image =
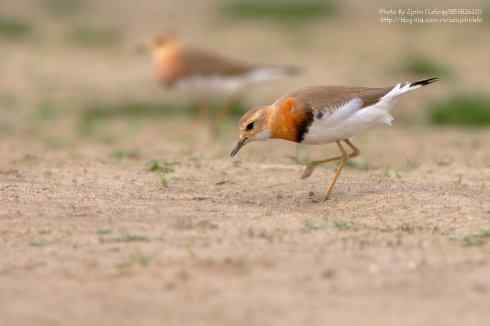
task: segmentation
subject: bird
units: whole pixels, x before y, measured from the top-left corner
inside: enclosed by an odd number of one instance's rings
[[[273,104],[254,108],[245,113],[239,121],[239,140],[231,152],[232,157],[236,155],[244,145],[256,141],[264,141],[270,139],[280,139],[292,142],[313,145],[336,143],[340,152],[338,156],[306,163],[301,178],[305,179],[311,176],[317,166],[324,163],[338,161],[337,169],[326,191],[325,200],[329,199],[340,173],[348,160],[360,155],[360,151],[349,139],[377,125],[390,125],[394,119],[390,112],[396,99],[403,94],[438,81],[437,77],[411,82],[405,82],[386,87],[311,86],[303,88],[289,93],[276,100]]]
[[[231,99],[247,86],[255,83],[269,81],[299,74],[303,70],[296,66],[280,65],[261,65],[249,63],[235,59],[225,57],[212,51],[193,47],[182,41],[175,34],[158,34],[145,47],[151,51],[154,68],[154,76],[157,81],[167,88],[173,88],[198,94],[203,100],[200,109],[207,117],[209,98],[215,96],[223,97]],[[219,118],[224,118],[228,113],[230,106],[226,104]]]

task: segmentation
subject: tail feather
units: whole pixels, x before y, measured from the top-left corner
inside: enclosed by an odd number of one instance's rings
[[[427,79],[418,81],[410,83],[408,82],[404,83],[400,83],[396,85],[387,93],[380,99],[382,100],[387,100],[389,101],[405,93],[419,88],[426,85],[430,84],[439,80],[439,78],[435,77]]]
[[[410,83],[409,82],[401,83],[397,84],[391,88],[386,88],[390,90],[384,95],[375,103],[369,106],[370,109],[363,108],[363,110],[360,110],[358,114],[369,115],[372,117],[367,119],[374,119],[390,126],[394,118],[391,116],[390,111],[393,106],[393,104],[398,97],[403,94],[414,90],[426,85],[430,84],[439,80],[439,78],[435,77]]]
[[[425,86],[435,82],[439,81],[439,79],[438,77],[434,77],[432,78],[426,79],[410,83],[410,87],[421,86]]]

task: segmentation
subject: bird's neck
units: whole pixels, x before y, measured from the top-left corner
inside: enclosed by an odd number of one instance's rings
[[[175,41],[171,41],[163,46],[158,47],[153,49],[153,50],[152,54],[154,62],[158,64],[176,58],[182,46],[179,42]]]
[[[172,41],[172,42],[161,47],[154,49],[152,54],[155,67],[155,79],[165,82],[171,82],[177,79],[182,70],[182,63],[179,54],[183,46],[177,41]]]
[[[268,120],[268,124],[271,131],[271,138],[281,139],[290,141],[295,142],[300,142],[301,138],[300,131],[298,127],[303,123],[304,118],[302,115],[295,112],[286,107],[278,105],[274,105],[269,107],[270,113]]]

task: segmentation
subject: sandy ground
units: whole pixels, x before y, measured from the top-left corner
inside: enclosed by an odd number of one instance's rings
[[[82,49],[65,44],[61,27],[73,22],[38,16],[27,1],[5,3],[10,13],[43,21],[36,33],[43,36],[32,42],[2,42],[0,111],[0,325],[327,325],[481,325],[490,319],[490,239],[478,235],[490,228],[490,129],[431,128],[425,119],[424,104],[462,89],[487,90],[489,42],[483,42],[489,26],[436,26],[426,29],[379,25],[376,5],[360,11],[355,1],[348,1],[339,21],[320,23],[290,34],[279,28],[221,22],[211,11],[214,1],[196,1],[194,11],[181,4],[144,2],[136,8],[131,1],[100,1],[98,10],[88,21],[111,23],[124,29],[124,42],[112,50]],[[301,167],[289,158],[297,153],[294,145],[277,141],[246,146],[237,161],[228,157],[236,137],[235,130],[226,129],[218,140],[210,140],[205,125],[180,118],[102,121],[95,135],[81,135],[76,124],[85,100],[118,101],[128,99],[173,100],[186,95],[162,92],[150,78],[148,61],[131,53],[131,47],[151,32],[176,25],[189,40],[229,55],[241,54],[254,62],[305,63],[310,69],[305,76],[270,87],[258,87],[249,93],[249,104],[266,103],[285,90],[308,84],[327,83],[386,85],[405,77],[392,71],[400,55],[408,49],[422,50],[454,67],[457,76],[400,101],[394,128],[381,128],[354,139],[363,156],[343,172],[331,200],[320,202],[333,171],[332,165],[317,170],[310,179],[300,181]],[[54,118],[35,118],[45,100],[66,110]],[[147,169],[150,159],[173,167],[164,177]],[[310,148],[312,158],[335,154],[335,145]],[[359,21],[366,23],[365,37],[359,37]]]
[[[148,128],[124,148],[144,148],[138,157],[120,160],[111,157],[112,146],[89,144],[69,148],[53,149],[42,143],[26,146],[16,140],[2,141],[0,175],[0,226],[2,263],[0,270],[0,314],[5,324],[28,325],[142,324],[155,325],[285,325],[340,323],[344,324],[453,325],[476,325],[489,317],[490,282],[489,247],[485,244],[466,247],[462,237],[478,233],[490,224],[490,155],[484,145],[490,137],[488,131],[469,134],[452,130],[404,129],[379,130],[358,141],[370,166],[367,170],[349,168],[342,175],[332,199],[326,202],[318,202],[333,171],[321,168],[307,181],[298,180],[302,168],[285,158],[294,153],[294,145],[282,143],[250,145],[236,162],[226,156],[231,145],[202,145],[197,138],[188,145],[173,143],[161,144],[156,137],[161,127]],[[176,162],[175,172],[169,175],[168,186],[163,187],[157,174],[145,170],[145,162],[151,159]]]

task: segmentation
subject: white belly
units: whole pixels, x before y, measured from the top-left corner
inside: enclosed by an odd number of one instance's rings
[[[376,108],[373,104],[373,106],[361,109],[348,117],[335,123],[329,123],[328,119],[315,119],[310,127],[304,137],[303,143],[308,144],[324,144],[334,142],[338,140],[347,139],[357,135],[375,126],[385,124],[390,125],[393,118],[388,111]]]
[[[178,89],[209,95],[214,95],[218,96],[223,95],[231,95],[238,92],[245,87],[251,84],[272,80],[284,77],[284,74],[277,70],[263,68],[265,69],[258,69],[245,74],[234,76],[226,76],[214,75],[204,76],[198,75],[189,77],[178,81],[176,85]]]

